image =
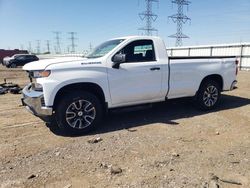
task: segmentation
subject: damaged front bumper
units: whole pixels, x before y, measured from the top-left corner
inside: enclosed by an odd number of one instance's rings
[[[53,111],[52,107],[47,107],[45,106],[43,92],[33,90],[32,84],[29,84],[22,90],[23,96],[21,100],[23,105],[24,106],[28,109],[27,110],[36,116],[40,117],[51,116],[52,116],[53,112]]]

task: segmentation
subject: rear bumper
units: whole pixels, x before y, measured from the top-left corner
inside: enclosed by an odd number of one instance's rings
[[[230,90],[233,90],[237,88],[236,85],[237,85],[237,81],[235,80],[234,80],[231,85]]]
[[[23,96],[21,100],[24,107],[25,106],[28,111],[36,116],[40,117],[51,116],[53,113],[53,109],[50,107],[48,107],[44,106],[43,92],[34,91],[31,84],[28,85],[22,90]]]

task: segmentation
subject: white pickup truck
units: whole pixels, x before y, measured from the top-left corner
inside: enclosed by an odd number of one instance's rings
[[[35,115],[43,119],[46,117],[55,117],[58,126],[64,131],[72,133],[83,133],[91,130],[97,126],[106,112],[110,109],[158,102],[181,97],[194,97],[196,103],[202,110],[209,110],[215,107],[219,101],[221,91],[226,91],[233,90],[236,84],[237,68],[237,61],[236,57],[192,57],[180,58],[168,57],[164,42],[160,37],[131,36],[109,40],[95,48],[87,57],[50,59],[29,63],[22,68],[27,71],[32,82],[24,88],[22,101],[24,106]]]

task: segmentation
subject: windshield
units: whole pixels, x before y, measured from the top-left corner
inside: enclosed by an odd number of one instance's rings
[[[16,54],[11,57],[13,58],[18,58],[16,57],[20,56],[20,54]]]
[[[123,39],[119,39],[115,40],[112,40],[105,42],[98,46],[91,52],[85,57],[90,58],[97,58],[102,57],[108,53],[112,50],[122,42],[125,40]]]

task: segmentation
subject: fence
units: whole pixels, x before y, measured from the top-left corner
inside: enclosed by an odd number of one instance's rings
[[[175,57],[182,56],[192,57],[199,56],[212,56],[210,57],[217,56],[237,56],[239,60],[239,66],[240,70],[246,69],[250,69],[250,43],[244,43],[240,44],[230,44],[220,45],[200,46],[181,47],[169,48],[167,49],[169,56]]]

